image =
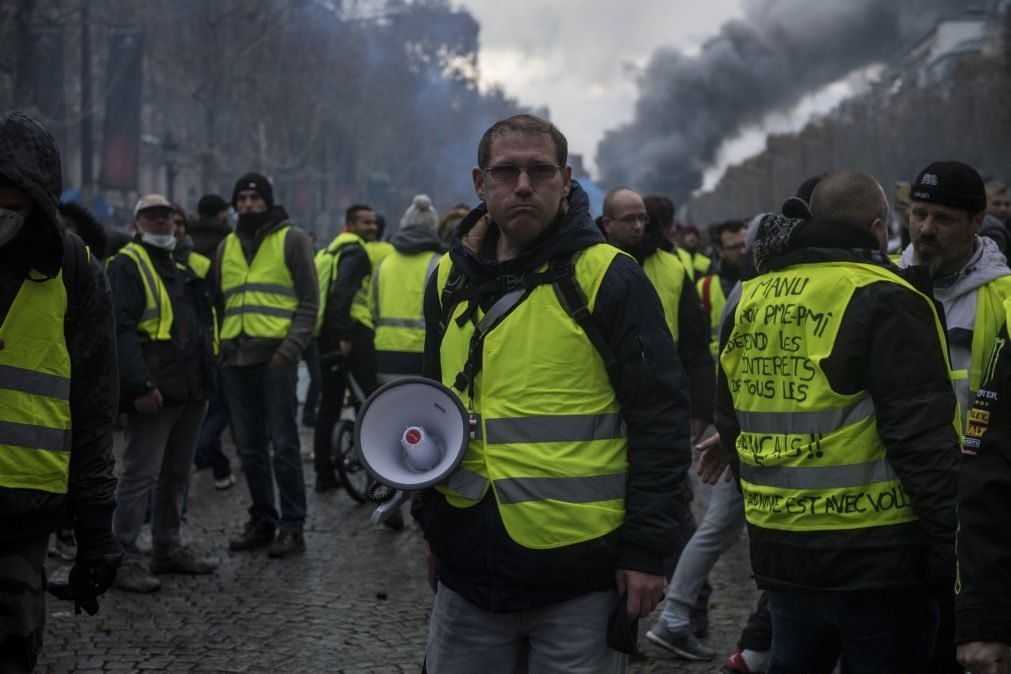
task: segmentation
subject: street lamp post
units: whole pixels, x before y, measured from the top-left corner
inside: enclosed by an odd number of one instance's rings
[[[174,184],[177,173],[177,169],[176,160],[179,147],[170,130],[163,139],[162,146],[163,158],[165,167],[167,186],[167,197],[170,202],[174,202]]]

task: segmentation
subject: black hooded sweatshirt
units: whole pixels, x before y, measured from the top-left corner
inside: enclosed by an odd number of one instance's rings
[[[466,510],[450,506],[436,489],[425,491],[412,512],[420,523],[437,562],[439,581],[484,610],[501,613],[522,611],[559,603],[589,592],[613,588],[616,568],[663,574],[663,559],[671,554],[678,529],[684,521],[687,506],[686,471],[690,465],[688,384],[653,286],[634,259],[618,255],[604,275],[593,311],[593,319],[624,369],[625,378],[638,384],[617,393],[629,438],[625,524],[612,533],[583,543],[549,550],[526,549],[512,540],[506,532],[491,489],[480,503]],[[516,257],[499,263],[494,255],[499,229],[491,222],[476,253],[460,241],[487,213],[484,204],[470,213],[460,224],[449,256],[470,284],[509,274],[518,275],[534,271],[550,261],[604,241],[590,217],[586,193],[573,181],[567,208],[539,239]],[[436,275],[425,289],[426,337],[424,375],[440,381],[441,308]],[[479,300],[486,311],[500,296],[488,294]]]
[[[0,487],[0,540],[17,540],[45,536],[55,529],[73,524],[83,549],[96,533],[109,532],[115,500],[113,437],[118,388],[114,318],[110,291],[98,259],[86,253],[82,242],[74,235],[65,233],[56,208],[62,187],[59,153],[52,138],[37,122],[19,112],[0,116],[0,184],[27,192],[33,203],[33,211],[16,237],[0,249],[0,324],[6,319],[15,298],[29,274],[39,282],[54,283],[62,268],[69,301],[63,328],[72,369],[70,404],[72,431],[68,493],[63,495],[33,490]]]

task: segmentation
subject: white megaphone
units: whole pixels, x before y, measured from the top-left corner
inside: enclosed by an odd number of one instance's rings
[[[441,383],[420,377],[405,377],[386,384],[374,392],[362,406],[355,428],[355,445],[361,464],[376,481],[395,490],[378,499],[374,496],[376,484],[370,485],[369,498],[380,505],[372,516],[372,521],[378,524],[398,510],[401,504],[411,499],[416,492],[441,482],[456,470],[465,455],[470,437],[469,416],[459,398]]]

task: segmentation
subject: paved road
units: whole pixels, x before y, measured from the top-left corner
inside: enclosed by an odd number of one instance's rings
[[[202,577],[162,576],[162,591],[147,596],[112,590],[102,598],[101,612],[96,617],[74,616],[68,605],[50,599],[44,650],[37,672],[189,671],[211,672],[419,672],[423,658],[427,620],[433,594],[426,584],[422,537],[413,521],[400,533],[369,524],[370,507],[355,505],[343,492],[319,496],[310,490],[305,557],[271,561],[264,552],[231,553],[226,542],[246,521],[247,490],[240,471],[237,487],[225,492],[215,491],[209,471],[193,475],[185,534],[195,550],[222,559],[216,574]],[[714,585],[709,643],[723,655],[734,647],[737,634],[756,598],[748,573],[746,542],[742,540],[720,561],[711,579]],[[643,637],[652,621],[641,621],[643,655],[635,657],[629,672],[718,672],[720,663],[693,663],[667,658]],[[311,448],[311,433],[303,433],[303,448]],[[306,464],[308,484],[312,485],[312,464]]]

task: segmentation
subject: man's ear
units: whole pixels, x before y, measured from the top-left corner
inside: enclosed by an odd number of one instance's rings
[[[567,198],[570,194],[571,190],[571,183],[572,169],[570,165],[565,165],[562,170],[563,186],[563,197]]]
[[[485,190],[485,173],[478,167],[472,168],[472,176],[475,192],[478,197],[482,202],[486,201]]]
[[[973,233],[977,233],[986,215],[986,210],[981,210],[973,216],[972,221],[972,229]]]

